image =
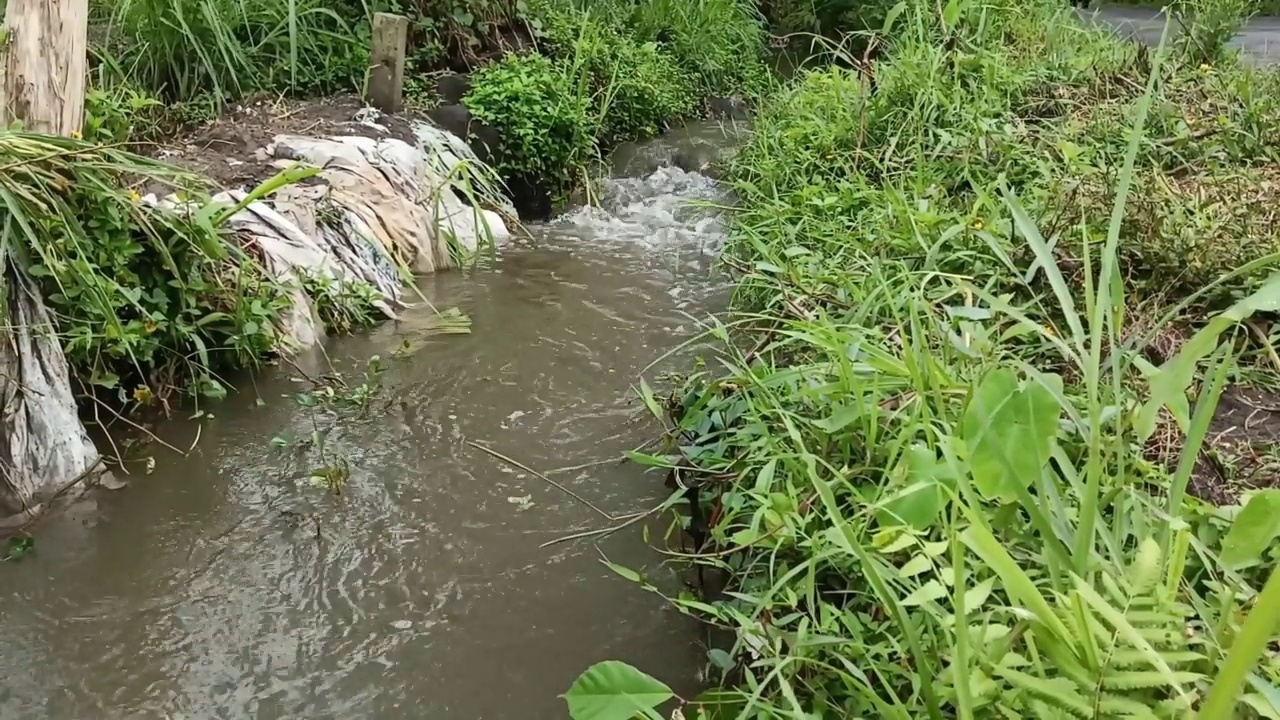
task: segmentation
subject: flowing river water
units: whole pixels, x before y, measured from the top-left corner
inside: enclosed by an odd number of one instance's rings
[[[422,281],[424,294],[439,307],[457,306],[473,319],[472,335],[431,335],[434,318],[424,307],[368,335],[334,341],[326,348],[332,363],[357,385],[370,355],[383,358],[382,388],[362,417],[318,415],[283,396],[301,389],[287,369],[261,376],[198,421],[168,421],[157,432],[169,444],[195,448],[187,458],[156,448],[154,472],[135,471],[121,491],[95,490],[37,528],[35,553],[0,567],[0,719],[93,718],[432,718],[541,720],[567,717],[559,695],[585,667],[602,659],[623,659],[670,683],[679,693],[693,693],[704,656],[695,624],[601,564],[602,555],[625,566],[658,568],[660,561],[635,526],[604,540],[541,545],[571,533],[608,526],[595,512],[542,480],[467,443],[480,442],[534,469],[548,471],[617,457],[655,432],[628,390],[647,365],[696,332],[696,320],[722,306],[727,292],[710,267],[723,233],[716,212],[696,202],[723,200],[713,180],[659,164],[691,146],[728,146],[718,124],[693,124],[655,142],[621,149],[599,208],[582,209],[533,229],[533,241],[506,249],[469,271],[438,274]],[[666,496],[659,477],[613,461],[551,476],[610,514],[647,509]],[[350,463],[351,475],[340,498],[307,481],[314,459],[274,446],[273,437],[309,437],[314,423],[331,429],[325,451]],[[674,574],[658,570],[651,578],[666,590],[679,590]]]

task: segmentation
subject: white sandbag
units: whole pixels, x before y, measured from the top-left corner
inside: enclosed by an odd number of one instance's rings
[[[70,386],[68,365],[35,284],[11,265],[3,273],[6,322],[0,332],[0,504],[0,527],[19,525],[37,514],[46,501],[80,481],[89,479],[101,458],[82,424]]]

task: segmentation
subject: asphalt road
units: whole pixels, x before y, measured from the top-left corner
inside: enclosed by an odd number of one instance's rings
[[[1101,4],[1079,12],[1084,17],[1098,23],[1112,26],[1120,33],[1152,46],[1158,45],[1166,22],[1166,17],[1159,9],[1118,4]],[[1280,17],[1260,16],[1252,19],[1244,29],[1232,42],[1232,46],[1239,48],[1245,60],[1259,64],[1280,63]],[[1177,26],[1175,22],[1170,28],[1170,36],[1176,33]]]

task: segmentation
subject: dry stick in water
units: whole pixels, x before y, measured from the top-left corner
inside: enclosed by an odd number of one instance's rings
[[[497,459],[531,474],[551,485],[610,521],[616,521],[623,518],[616,517],[606,512],[565,486],[551,479],[545,475],[499,452],[472,440],[466,440],[467,444],[488,454]]]
[[[545,472],[546,475],[560,474],[580,470],[606,465],[613,463],[621,464],[629,459],[626,454],[622,455],[595,461],[569,466],[559,467]],[[640,452],[657,442],[658,438],[654,438],[641,444],[630,452]]]
[[[618,517],[612,519],[616,521],[624,521],[617,525],[599,529],[575,533],[545,542],[540,545],[540,549],[575,540],[593,537],[605,537],[628,527],[662,510],[668,504],[664,502],[649,510]]]

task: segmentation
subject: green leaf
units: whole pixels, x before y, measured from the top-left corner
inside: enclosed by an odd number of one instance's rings
[[[1239,631],[1202,705],[1199,717],[1204,718],[1232,717],[1232,709],[1236,704],[1239,692],[1269,644],[1280,621],[1280,572],[1274,569]]]
[[[896,478],[900,476],[904,478],[906,485],[885,501],[879,515],[881,525],[892,525],[904,523],[918,530],[926,530],[933,526],[940,512],[945,506],[950,495],[944,491],[944,487],[954,487],[954,475],[946,464],[939,461],[933,450],[921,444],[915,444],[905,450],[894,474]]]
[[[1049,461],[1057,431],[1061,408],[1057,400],[1049,390],[1039,383],[1028,383],[1020,388],[1013,372],[1006,369],[999,369],[988,374],[974,392],[966,409],[961,430],[968,447],[971,472],[975,486],[987,497],[1012,501],[1039,477]]]
[[[1280,490],[1271,489],[1254,494],[1236,518],[1223,542],[1220,559],[1223,565],[1232,569],[1238,569],[1257,560],[1280,534]]]
[[[629,720],[637,714],[652,711],[675,695],[670,688],[664,684],[630,665],[619,661],[605,661],[596,664],[581,674],[562,697],[566,700],[572,720]]]
[[[1181,429],[1186,432],[1189,422],[1186,392],[1193,380],[1199,363],[1217,348],[1219,335],[1258,312],[1275,312],[1280,310],[1280,274],[1275,274],[1259,289],[1213,318],[1184,344],[1175,356],[1163,364],[1149,380],[1150,398],[1141,409],[1136,424],[1140,439],[1145,440],[1153,433],[1162,407],[1168,407],[1178,422]]]
[[[937,580],[931,580],[911,593],[901,601],[901,605],[905,607],[917,606],[936,601],[947,596],[948,593],[942,583]]]

